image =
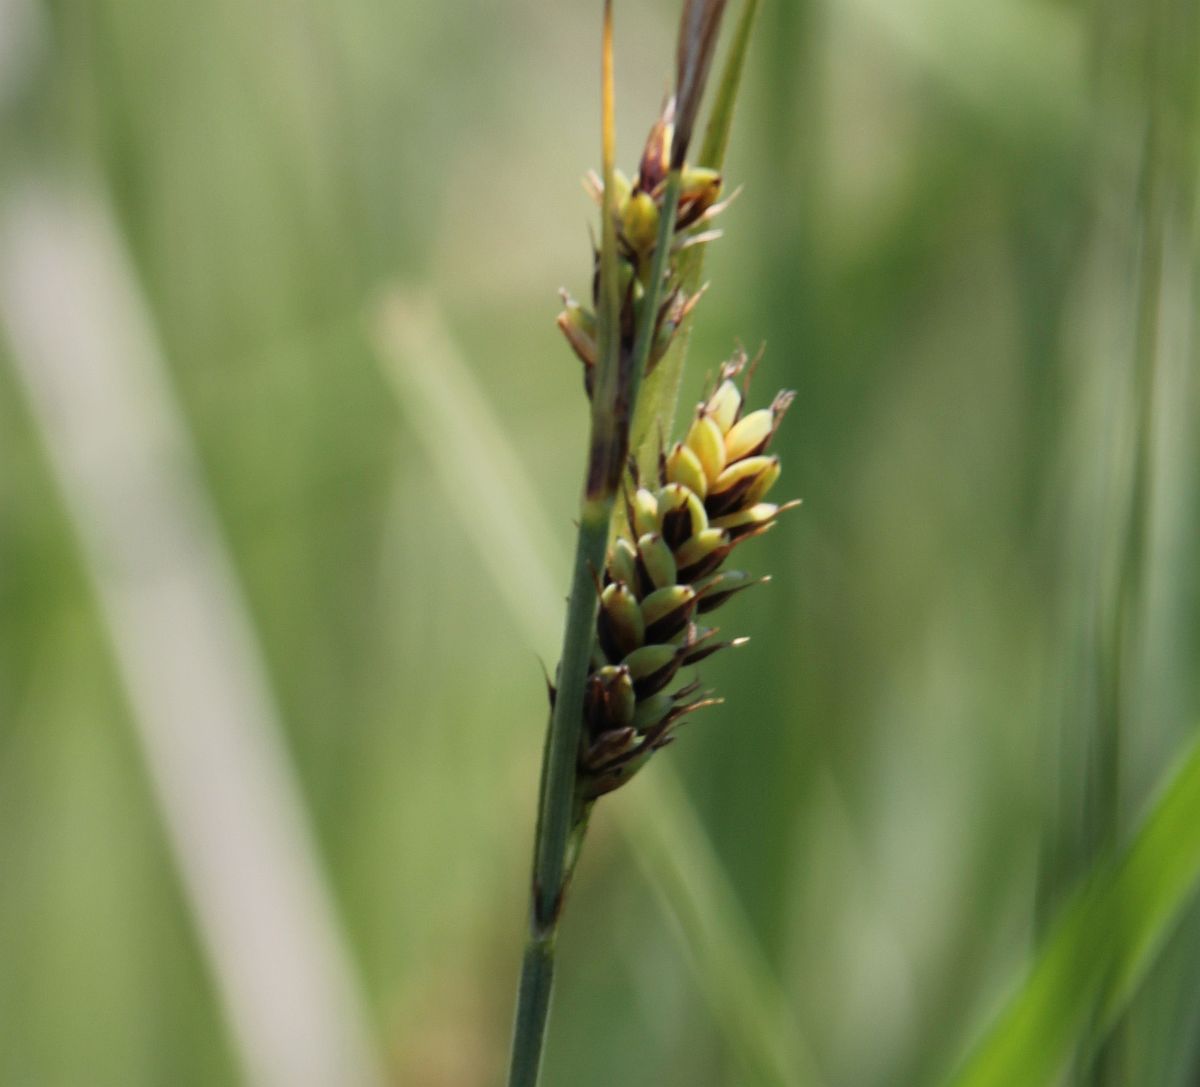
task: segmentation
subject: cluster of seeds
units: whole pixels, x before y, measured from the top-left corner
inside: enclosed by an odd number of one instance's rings
[[[780,473],[779,459],[766,451],[794,394],[782,391],[769,407],[743,414],[743,395],[733,380],[746,364],[741,354],[723,367],[715,391],[699,405],[685,439],[660,454],[656,487],[635,479],[627,500],[628,537],[619,536],[609,554],[600,591],[596,649],[586,688],[584,728],[579,763],[581,787],[586,800],[605,794],[627,781],[653,753],[671,741],[675,727],[685,715],[714,702],[694,681],[671,693],[667,690],[681,669],[744,639],[716,641],[717,630],[700,620],[745,587],[765,580],[738,570],[721,570],[724,560],[738,544],[771,528],[779,513],[797,503],[777,505],[764,500]]]
[[[674,125],[674,103],[668,100],[646,143],[637,174],[631,182],[619,169],[614,172],[613,210],[618,248],[618,280],[621,303],[620,326],[622,357],[629,358],[650,282],[665,190]],[[676,257],[683,249],[715,239],[720,232],[704,229],[730,201],[718,203],[723,181],[716,170],[685,165],[681,172],[681,187],[675,221],[675,233],[646,366],[647,374],[665,354],[679,328],[703,292],[686,292],[679,282]],[[564,308],[556,322],[584,366],[584,382],[589,398],[593,391],[598,350],[596,307],[598,303],[599,275],[593,277],[592,308],[581,304],[563,290]],[[593,172],[586,180],[586,188],[599,205],[603,202],[603,181]],[[598,253],[593,255],[598,269]]]

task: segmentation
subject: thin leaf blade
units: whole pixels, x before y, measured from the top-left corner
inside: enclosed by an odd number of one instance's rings
[[[1100,867],[1069,905],[1049,933],[1027,977],[960,1070],[948,1080],[948,1087],[1034,1087],[1054,1082],[1093,1013],[1101,1031],[1111,1025],[1124,1008],[1200,886],[1200,739],[1197,735],[1122,857]]]

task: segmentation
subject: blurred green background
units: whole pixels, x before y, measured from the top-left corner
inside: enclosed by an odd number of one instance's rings
[[[579,178],[598,158],[598,2],[435,5],[407,0],[0,0],[0,1085],[60,1087],[290,1082],[246,1067],[255,1011],[232,1003],[196,889],[218,880],[234,904],[272,882],[327,935],[331,970],[348,992],[327,997],[361,1026],[388,1083],[443,1087],[502,1081],[526,898],[545,693],[540,661],[552,667],[587,420],[578,367],[553,327],[558,285],[586,292],[592,218]],[[780,439],[781,493],[805,500],[761,545],[745,550],[748,567],[775,576],[721,614],[752,645],[704,665],[725,700],[625,792],[598,808],[561,942],[545,1082],[581,1087],[823,1083],[865,1087],[933,1082],[946,1073],[1018,981],[1040,930],[1094,860],[1132,827],[1200,714],[1200,480],[1195,359],[1196,5],[1174,1],[763,0],[726,175],[746,187],[708,252],[712,288],[698,312],[683,406],[738,341],[769,346],[755,381],[764,403],[778,386],[800,392]],[[282,727],[283,803],[243,765],[250,815],[299,827],[293,850],[311,876],[290,885],[278,856],[250,848],[250,867],[220,864],[241,832],[220,771],[196,758],[169,701],[187,687],[156,652],[208,606],[248,624],[252,640],[213,655],[192,690],[218,689],[238,660],[268,694],[245,727]],[[161,552],[184,567],[213,560],[221,576],[165,624],[104,595],[134,588],[108,565],[146,526],[117,516],[115,528],[80,496],[55,395],[76,403],[104,448],[169,449],[147,521],[179,533]],[[51,275],[38,313],[21,292],[57,209],[106,223],[92,276],[119,280],[160,390],[111,398],[62,382],[37,399],[38,345],[76,328],[89,351],[115,317]],[[1164,1087],[1200,1081],[1200,915],[1184,920],[1098,1061],[1076,1060],[1069,1082]],[[677,3],[617,5],[617,80],[622,159],[630,170],[670,75]],[[704,834],[687,840],[730,895],[714,930],[683,912],[639,836],[657,834],[657,792],[677,772]],[[284,916],[221,915],[285,1013],[302,983],[273,973],[313,945]],[[788,1072],[757,1067],[738,1005],[773,1000]],[[180,878],[211,825],[213,866]],[[172,691],[155,711],[130,694],[131,681]],[[499,479],[516,497],[491,507],[472,489]],[[159,736],[181,778],[164,777],[146,737]],[[763,966],[747,995],[727,957]]]

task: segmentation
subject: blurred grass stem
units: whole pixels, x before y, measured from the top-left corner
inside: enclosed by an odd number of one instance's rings
[[[321,866],[255,635],[192,448],[140,290],[116,234],[102,194],[37,177],[0,200],[0,316],[22,384],[54,469],[113,650],[136,735],[182,885],[249,1085],[256,1087],[326,1087],[331,1083],[382,1084],[387,1079],[373,1048],[363,998]],[[70,299],[70,319],[64,319],[63,299]]]

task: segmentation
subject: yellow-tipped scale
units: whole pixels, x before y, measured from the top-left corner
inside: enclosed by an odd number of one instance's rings
[[[739,505],[744,506],[758,502],[778,479],[780,474],[780,463],[776,456],[752,456],[729,465],[721,474],[710,489],[709,499],[711,508],[721,509],[723,498],[735,496]]]
[[[726,456],[729,463],[760,453],[772,435],[776,422],[775,413],[770,409],[759,409],[745,416],[732,426],[725,437]]]
[[[723,435],[727,433],[737,420],[742,404],[742,395],[732,380],[724,379],[706,403],[704,410],[714,421]]]
[[[635,532],[639,537],[649,533],[657,532],[659,527],[658,504],[655,495],[645,488],[638,488],[634,496],[632,504],[632,524]]]
[[[707,480],[710,486],[718,478],[726,463],[724,436],[723,432],[711,415],[702,412],[694,419],[684,443],[695,455],[701,463]]]
[[[729,542],[729,534],[718,528],[709,528],[695,535],[682,544],[675,554],[677,564],[681,569],[693,566]]]
[[[702,499],[707,495],[708,480],[702,463],[694,451],[688,446],[677,442],[666,459],[666,476],[668,482],[682,484]]]

